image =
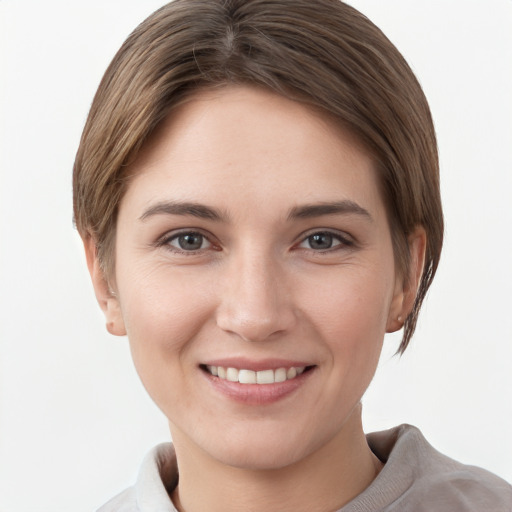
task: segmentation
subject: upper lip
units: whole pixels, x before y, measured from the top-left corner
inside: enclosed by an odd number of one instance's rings
[[[202,363],[205,366],[214,366],[228,368],[245,369],[254,371],[258,371],[282,368],[303,367],[312,366],[312,363],[303,361],[289,359],[271,358],[258,360],[243,358],[224,358],[220,359],[209,360]]]

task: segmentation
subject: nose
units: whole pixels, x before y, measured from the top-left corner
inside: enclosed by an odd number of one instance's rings
[[[254,342],[275,339],[277,335],[289,332],[296,321],[296,314],[293,303],[293,297],[283,270],[272,258],[255,253],[234,259],[229,265],[221,287],[216,319],[218,326],[225,331],[236,335],[243,340]]]

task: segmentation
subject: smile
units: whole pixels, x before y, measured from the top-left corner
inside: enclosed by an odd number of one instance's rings
[[[306,366],[296,367],[269,369],[259,371],[255,371],[247,369],[240,369],[229,367],[206,365],[204,368],[212,375],[217,377],[222,380],[244,384],[271,384],[283,382],[293,379],[304,372]]]

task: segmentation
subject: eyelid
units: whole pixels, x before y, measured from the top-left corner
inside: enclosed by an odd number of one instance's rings
[[[340,242],[340,243],[328,249],[320,250],[309,249],[318,253],[330,251],[340,247],[354,247],[356,244],[355,238],[343,231],[338,230],[330,228],[314,228],[302,233],[298,238],[298,240],[294,247],[300,247],[300,245],[306,241],[310,237],[316,234],[327,234],[331,236]]]
[[[171,251],[180,254],[186,254],[191,255],[213,249],[218,250],[218,245],[211,239],[215,238],[210,234],[201,229],[195,228],[181,228],[169,231],[158,238],[155,244],[158,247],[166,247]],[[179,237],[188,234],[194,234],[202,236],[210,245],[206,248],[199,248],[201,249],[187,251],[171,245],[170,242],[178,238]]]
[[[191,255],[211,249],[220,250],[220,245],[215,242],[215,237],[210,233],[206,232],[202,229],[198,228],[181,228],[168,231],[158,238],[154,244],[157,248],[166,246],[170,250],[179,254],[184,253]],[[311,236],[318,234],[328,234],[340,242],[331,248],[323,250],[308,249],[317,253],[326,252],[342,247],[352,247],[356,245],[356,241],[353,236],[343,231],[331,228],[314,228],[301,233],[292,247],[297,248]],[[206,239],[210,245],[208,248],[186,251],[170,245],[170,241],[187,234],[196,234],[200,235]]]

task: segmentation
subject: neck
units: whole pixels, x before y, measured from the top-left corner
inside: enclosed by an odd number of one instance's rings
[[[173,438],[178,459],[179,483],[172,496],[176,508],[181,512],[195,512],[207,510],[214,512],[233,512],[243,510],[274,512],[290,512],[298,510],[322,510],[330,511],[339,509],[368,487],[381,469],[382,464],[369,449],[361,424],[361,406],[358,405],[341,431],[332,440],[304,459],[283,468],[266,470],[249,470],[226,465],[212,458],[190,443],[188,438],[173,430]]]

